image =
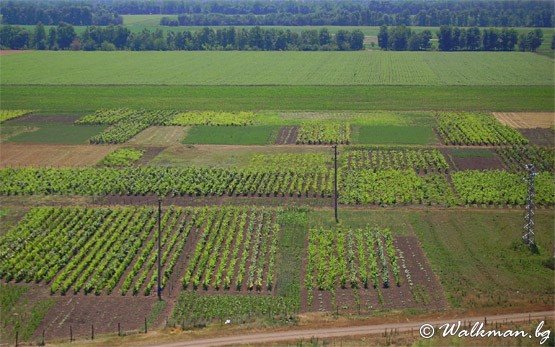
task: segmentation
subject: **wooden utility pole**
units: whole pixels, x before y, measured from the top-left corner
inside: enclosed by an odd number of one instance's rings
[[[337,153],[337,144],[333,145],[334,151],[334,207],[335,219],[336,223],[339,223],[338,214],[338,174]]]
[[[162,290],[161,285],[161,207],[162,199],[158,197],[158,248],[157,253],[158,251],[157,260],[157,292],[158,300],[162,300],[161,294]]]

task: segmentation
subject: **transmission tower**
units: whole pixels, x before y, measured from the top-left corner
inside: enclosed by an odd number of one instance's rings
[[[526,244],[531,247],[535,247],[534,221],[534,217],[535,205],[534,201],[535,195],[535,187],[534,183],[536,174],[534,164],[526,164],[525,167],[528,173],[526,180],[528,184],[528,191],[526,203],[524,230],[523,235],[523,239]]]

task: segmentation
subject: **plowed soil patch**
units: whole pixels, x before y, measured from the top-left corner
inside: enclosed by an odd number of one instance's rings
[[[74,145],[53,145],[29,144],[3,143],[0,148],[0,167],[40,166],[63,167],[71,167],[90,166],[96,164],[110,152],[115,150],[116,146]]]
[[[531,143],[537,145],[542,146],[555,147],[555,132],[553,129],[539,128],[535,128],[531,129],[518,129]]]
[[[153,305],[157,299],[156,296],[122,296],[117,294],[108,296],[80,295],[69,295],[56,298],[56,302],[48,312],[36,331],[34,340],[39,340],[43,330],[45,331],[45,340],[62,339],[69,341],[70,337],[70,326],[74,339],[90,339],[94,325],[94,334],[118,333],[118,322],[122,332],[135,331],[144,329],[145,316],[147,320]]]
[[[298,126],[285,126],[280,128],[278,136],[275,143],[278,144],[295,144],[297,139],[299,128]]]

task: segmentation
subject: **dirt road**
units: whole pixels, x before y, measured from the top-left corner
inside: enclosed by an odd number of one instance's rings
[[[279,332],[265,333],[260,333],[245,335],[239,335],[186,341],[168,344],[158,345],[160,347],[182,347],[221,346],[242,344],[263,343],[286,341],[291,341],[314,338],[328,338],[348,336],[365,335],[382,333],[386,330],[396,329],[401,332],[414,330],[417,334],[422,324],[430,324],[436,327],[436,335],[440,334],[437,327],[446,323],[453,323],[460,321],[482,322],[487,319],[487,323],[528,321],[529,319],[536,320],[541,320],[547,317],[551,319],[555,318],[555,311],[544,311],[538,312],[497,315],[474,317],[461,317],[456,319],[452,319],[437,321],[424,321],[405,323],[399,323],[376,325],[368,325],[348,327],[304,330],[292,330]]]

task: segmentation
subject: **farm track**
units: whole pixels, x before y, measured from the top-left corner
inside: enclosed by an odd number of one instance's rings
[[[275,343],[290,341],[331,338],[338,337],[360,336],[378,334],[382,334],[386,330],[395,330],[398,332],[418,331],[423,324],[430,324],[436,327],[449,322],[454,323],[461,321],[483,322],[485,320],[489,323],[524,322],[530,320],[542,320],[546,318],[554,319],[555,315],[555,311],[542,311],[540,312],[533,312],[480,316],[465,316],[454,319],[433,319],[403,323],[393,323],[364,325],[341,327],[330,327],[315,329],[290,329],[286,331],[282,331],[262,333],[253,333],[220,337],[208,338],[162,344],[150,344],[151,346],[164,347],[187,347],[220,346],[250,344]]]

